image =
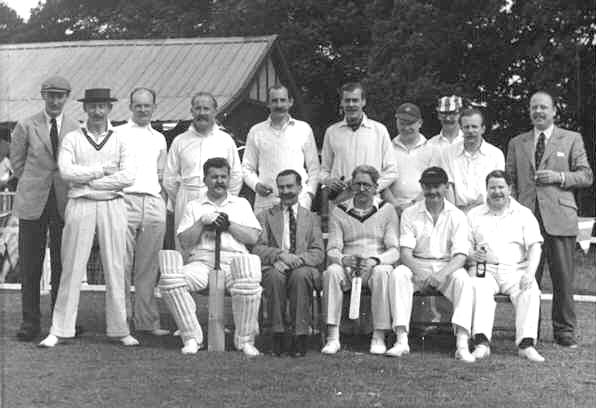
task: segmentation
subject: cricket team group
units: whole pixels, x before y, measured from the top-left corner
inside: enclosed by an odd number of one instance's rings
[[[573,297],[574,251],[578,229],[575,190],[592,185],[593,175],[580,134],[555,126],[556,109],[553,96],[543,90],[532,94],[528,106],[532,129],[511,139],[506,156],[483,138],[486,128],[484,113],[475,107],[464,107],[458,95],[440,97],[436,109],[443,129],[429,140],[420,133],[422,118],[420,108],[411,102],[400,104],[394,112],[398,133],[392,140],[385,126],[365,115],[366,91],[361,83],[347,83],[338,91],[343,119],[326,129],[320,158],[310,125],[289,115],[294,101],[285,85],[275,85],[268,90],[269,118],[251,127],[241,162],[234,139],[216,122],[217,99],[209,92],[197,92],[190,100],[191,123],[187,131],[177,136],[168,150],[164,136],[150,125],[159,98],[151,88],[136,88],[129,93],[130,121],[113,128],[109,114],[116,100],[108,88],[88,88],[80,100],[87,119],[81,125],[63,113],[72,89],[67,79],[54,75],[40,84],[44,110],[18,123],[11,135],[10,158],[18,183],[13,212],[19,220],[19,253],[22,275],[22,323],[16,337],[23,341],[38,341],[40,334],[40,280],[48,230],[51,259],[51,328],[39,346],[50,348],[83,330],[77,323],[81,284],[96,235],[106,283],[105,310],[107,335],[126,347],[139,345],[134,333],[162,336],[171,334],[161,326],[155,287],[173,317],[186,354],[198,353],[205,340],[191,292],[206,289],[217,258],[231,300],[234,323],[234,347],[250,357],[261,354],[255,345],[261,306],[272,324],[272,355],[305,356],[312,317],[313,289],[322,290],[326,338],[322,353],[332,355],[341,350],[340,326],[344,296],[350,296],[354,278],[370,291],[373,329],[369,353],[397,358],[410,353],[408,338],[414,292],[439,291],[453,304],[452,322],[456,338],[455,359],[470,363],[489,357],[497,292],[509,295],[515,311],[515,342],[519,356],[534,362],[545,361],[536,349],[539,321],[542,269],[547,261],[553,285],[552,318],[554,341],[565,349],[577,347],[576,320]],[[319,216],[310,209],[319,187],[328,195],[329,219],[328,241],[324,243]],[[176,252],[163,250],[167,208],[174,213]],[[254,207],[239,195],[243,182],[255,192]]]

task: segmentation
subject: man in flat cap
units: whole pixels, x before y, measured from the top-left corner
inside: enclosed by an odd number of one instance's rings
[[[463,105],[461,97],[454,95],[450,96],[445,96],[440,98],[436,109],[437,110],[438,118],[441,123],[441,129],[440,133],[429,139],[429,143],[441,149],[455,142],[463,141],[463,132],[459,125],[460,112]]]
[[[36,339],[40,331],[40,281],[46,245],[47,230],[50,230],[51,286],[51,304],[53,309],[56,300],[62,267],[60,257],[64,212],[66,201],[66,185],[59,173],[57,161],[59,144],[65,134],[78,128],[78,123],[64,114],[63,110],[71,91],[71,86],[67,80],[58,76],[52,76],[43,82],[41,88],[41,96],[46,106],[42,111],[18,123],[11,136],[10,159],[18,183],[13,209],[15,216],[19,218],[19,240],[18,251],[22,274],[22,324],[17,334],[18,340],[31,341]]]
[[[405,103],[396,108],[396,123],[399,134],[392,141],[393,148],[399,176],[384,193],[384,199],[394,205],[399,216],[405,208],[423,199],[422,190],[419,181],[422,171],[431,166],[434,159],[434,148],[420,132],[423,121],[419,107],[412,103]]]
[[[456,333],[456,359],[466,362],[475,362],[475,357],[469,352],[468,343],[471,329],[474,293],[472,280],[464,268],[469,250],[468,223],[465,214],[444,198],[449,184],[446,172],[441,167],[430,167],[422,173],[420,180],[425,199],[406,209],[402,215],[400,229],[400,259],[402,264],[393,270],[389,279],[389,302],[393,319],[392,326],[396,333],[397,340],[393,348],[387,351],[387,356],[398,357],[409,353],[408,332],[412,309],[413,292],[432,288],[440,291],[453,305],[452,323]]]
[[[54,347],[61,338],[74,337],[81,283],[86,268],[94,237],[97,232],[106,285],[106,308],[107,336],[118,339],[125,346],[135,346],[139,342],[130,335],[126,317],[125,296],[125,272],[127,217],[123,189],[134,183],[134,166],[127,145],[118,132],[114,132],[108,118],[113,102],[118,100],[110,96],[110,90],[105,88],[86,89],[84,98],[80,99],[88,119],[80,128],[65,135],[60,150],[58,163],[63,179],[69,183],[69,200],[65,213],[65,223],[62,250],[63,270],[49,336],[39,344],[44,347]]]

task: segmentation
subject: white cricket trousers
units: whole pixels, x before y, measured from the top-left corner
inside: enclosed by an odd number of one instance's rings
[[[371,307],[373,326],[373,330],[386,330],[391,329],[391,320],[388,287],[389,278],[393,268],[391,265],[379,265],[374,267],[370,276],[367,282],[362,282],[364,287],[369,286],[371,293]],[[342,283],[346,278],[342,267],[336,264],[332,264],[323,272],[323,305],[327,325],[339,325],[341,321],[341,317],[343,297]]]
[[[160,320],[157,301],[154,295],[154,289],[157,284],[157,279],[159,270],[158,259],[159,250],[163,247],[164,236],[166,227],[166,214],[165,203],[162,197],[157,197],[147,194],[126,194],[125,200],[128,222],[126,245],[127,252],[126,269],[127,316],[132,316],[135,329],[148,331],[160,328]],[[130,286],[133,281],[135,287],[134,304],[130,306]]]
[[[475,294],[473,323],[472,325],[473,335],[484,334],[490,342],[493,329],[496,304],[493,296],[497,293],[502,293],[509,296],[514,308],[516,333],[515,341],[518,346],[524,338],[537,339],[540,304],[540,291],[536,281],[532,280],[532,286],[528,289],[522,291],[518,285],[525,270],[516,268],[506,268],[495,265],[487,265],[486,273],[484,278],[472,277]]]
[[[62,239],[62,272],[58,294],[53,314],[50,333],[59,337],[74,337],[82,278],[86,273],[88,260],[92,246],[95,233],[97,233],[106,286],[105,309],[108,337],[123,337],[129,335],[129,329],[126,318],[125,295],[125,266],[127,221],[126,210],[123,198],[101,201],[92,200],[84,198],[73,198],[68,201],[65,212],[65,223]]]
[[[399,265],[391,274],[389,281],[389,295],[391,312],[393,317],[393,328],[404,327],[408,332],[411,317],[413,297],[414,292],[423,289],[426,278],[441,269],[445,262],[420,260],[421,269],[414,272],[404,265]],[[472,281],[465,269],[458,269],[439,284],[437,288],[453,305],[452,323],[466,330],[470,335],[472,321],[474,294]]]

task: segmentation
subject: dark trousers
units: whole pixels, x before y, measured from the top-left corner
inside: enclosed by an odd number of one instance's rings
[[[319,276],[318,269],[311,267],[303,266],[286,273],[280,273],[271,267],[263,270],[261,283],[264,289],[265,296],[267,300],[268,312],[271,320],[273,333],[284,333],[287,325],[289,333],[296,335],[308,335],[311,322],[312,313],[311,309],[313,289]],[[289,322],[285,320],[286,310],[289,300]]]
[[[22,314],[23,318],[22,327],[28,329],[39,331],[41,314],[40,309],[40,282],[41,278],[47,238],[47,231],[50,231],[51,293],[51,304],[53,309],[58,291],[62,267],[60,253],[61,249],[62,231],[64,222],[58,211],[54,191],[52,187],[43,211],[39,219],[35,220],[19,219],[19,245],[18,249],[20,266],[22,278]]]
[[[576,322],[575,306],[573,298],[575,270],[574,253],[576,241],[576,236],[556,236],[550,235],[545,231],[539,211],[536,211],[536,213],[544,240],[542,255],[536,274],[537,283],[541,286],[544,264],[548,263],[553,290],[552,318],[554,337],[573,335],[575,330]]]

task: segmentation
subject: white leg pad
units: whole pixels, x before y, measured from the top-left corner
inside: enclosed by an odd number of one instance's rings
[[[232,308],[235,326],[234,342],[237,349],[242,349],[243,345],[247,343],[254,344],[254,338],[259,333],[258,316],[261,298],[262,288],[259,288],[251,294],[245,295],[241,294],[233,289],[230,290],[232,298]]]
[[[170,274],[168,277],[162,276],[160,280],[160,288],[162,297],[174,319],[179,330],[182,341],[185,342],[190,339],[195,339],[200,345],[203,341],[203,335],[202,330],[196,315],[196,305],[189,291],[183,275],[176,275]]]
[[[230,264],[230,269],[233,281],[239,281],[244,280],[260,282],[262,277],[261,272],[261,264],[260,259],[258,256],[250,254],[242,254],[232,258]]]

